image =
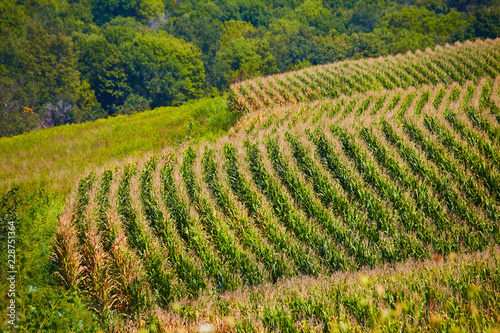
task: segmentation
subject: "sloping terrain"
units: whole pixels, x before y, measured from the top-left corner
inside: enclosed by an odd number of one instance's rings
[[[406,89],[412,86],[458,83],[463,84],[468,80],[476,81],[481,78],[488,76],[492,78],[497,76],[500,70],[499,40],[478,40],[474,42],[457,43],[443,47],[437,46],[434,50],[428,49],[424,52],[421,51],[383,58],[341,62],[309,68],[299,71],[250,80],[231,85],[231,100],[233,108],[242,111],[249,111],[307,101],[319,100],[347,95],[400,88]]]
[[[471,43],[401,57],[334,64],[316,70],[249,81],[233,86],[233,99],[240,109],[251,110],[226,137],[211,144],[205,143],[164,150],[161,154],[98,170],[82,178],[59,222],[54,256],[66,285],[81,291],[104,323],[117,330],[150,325],[165,328],[180,326],[193,327],[206,321],[225,329],[294,331],[305,328],[343,331],[372,329],[397,330],[441,328],[467,331],[494,328],[498,323],[498,254],[500,207],[500,151],[499,40]],[[268,301],[269,292],[281,295],[274,301]],[[297,89],[278,82],[297,82]],[[414,264],[434,258],[434,264]],[[393,274],[380,268],[396,267]],[[301,281],[298,288],[288,281]],[[370,276],[354,273],[360,269]],[[352,282],[359,278],[361,287]]]

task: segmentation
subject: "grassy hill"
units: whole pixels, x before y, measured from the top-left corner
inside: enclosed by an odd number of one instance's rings
[[[128,157],[140,156],[151,151],[157,151],[168,145],[179,145],[186,141],[211,140],[225,134],[238,118],[238,114],[228,110],[225,98],[201,99],[179,107],[161,107],[151,111],[134,114],[130,116],[120,116],[79,124],[61,126],[32,132],[10,138],[0,138],[0,191],[4,192],[16,184],[21,185],[30,184],[36,186],[44,183],[47,187],[61,189],[65,194],[69,193],[76,179],[87,170]]]
[[[58,221],[53,251],[34,251],[29,260],[52,252],[55,266],[45,265],[47,272],[57,272],[58,277],[50,280],[62,292],[61,301],[74,293],[79,307],[93,310],[81,313],[82,331],[90,324],[119,332],[145,328],[160,331],[181,327],[249,331],[271,330],[292,331],[440,330],[453,331],[495,331],[500,323],[498,255],[500,208],[500,61],[499,40],[463,44],[385,59],[352,61],[234,84],[228,105],[246,113],[228,134],[216,140],[183,144],[103,165],[124,155],[117,146],[108,153],[88,147],[90,161],[95,153],[95,169],[84,173],[68,198]],[[43,225],[43,215],[53,219],[62,208],[42,201],[33,225]],[[208,125],[196,118],[212,139],[228,125]],[[71,170],[69,178],[52,175],[53,179],[75,179],[83,170],[83,166]],[[193,119],[216,102],[208,100],[209,107],[191,107]],[[212,119],[221,119],[230,112],[221,106]],[[76,316],[67,311],[63,318]],[[36,235],[36,228],[25,232]],[[146,132],[154,130],[152,121]]]

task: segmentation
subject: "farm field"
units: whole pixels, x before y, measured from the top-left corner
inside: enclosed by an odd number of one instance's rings
[[[246,113],[227,135],[211,143],[186,144],[141,158],[134,158],[86,173],[72,193],[59,220],[53,256],[63,285],[84,295],[103,327],[116,331],[146,328],[153,330],[215,328],[228,331],[404,331],[497,332],[500,326],[499,286],[500,194],[500,39],[464,43],[390,58],[351,61],[233,84],[228,106]]]

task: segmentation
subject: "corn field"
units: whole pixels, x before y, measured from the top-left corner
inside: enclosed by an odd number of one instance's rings
[[[148,157],[97,170],[81,179],[60,220],[54,255],[62,282],[87,296],[88,303],[110,330],[125,331],[144,327],[154,330],[216,328],[222,331],[374,331],[443,330],[453,332],[485,331],[496,332],[500,324],[500,251],[500,39],[464,43],[387,58],[344,62],[238,83],[230,88],[233,109],[247,112],[227,136],[214,143],[189,144]]]
[[[242,112],[246,112],[309,101],[337,98],[343,95],[351,96],[360,93],[364,94],[400,88],[405,90],[410,87],[426,85],[448,84],[456,82],[462,85],[468,80],[476,82],[485,77],[495,78],[500,71],[500,54],[498,50],[500,41],[496,40],[477,41],[473,42],[458,43],[441,47],[437,47],[433,50],[429,49],[412,53],[384,58],[347,61],[314,67],[264,78],[259,78],[232,84],[230,97],[232,108]]]

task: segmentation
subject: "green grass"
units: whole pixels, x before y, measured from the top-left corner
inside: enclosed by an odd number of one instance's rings
[[[129,157],[140,157],[146,152],[157,151],[168,145],[180,144],[186,141],[213,140],[225,134],[239,117],[238,113],[229,111],[225,97],[219,97],[211,99],[204,99],[177,107],[160,107],[153,110],[127,116],[121,116],[89,122],[44,129],[13,137],[0,139],[0,194],[8,191],[14,184],[32,186],[42,184],[60,189],[63,193],[68,193],[78,177],[86,170]]]
[[[8,195],[0,197],[0,228],[5,236],[3,227],[7,221],[14,221],[16,236],[16,308],[18,316],[18,331],[23,332],[43,331],[48,332],[66,331],[79,332],[95,332],[100,326],[97,316],[88,309],[88,302],[84,295],[79,294],[72,290],[68,290],[61,286],[53,263],[50,258],[55,233],[58,221],[58,216],[64,207],[64,198],[53,191],[43,189],[33,190],[10,190]],[[6,269],[7,258],[6,247],[2,246],[0,253],[0,295],[0,315],[5,319],[8,299],[5,281],[7,276]],[[8,331],[10,326],[3,319],[0,323],[0,332]],[[7,243],[2,238],[1,243]]]

